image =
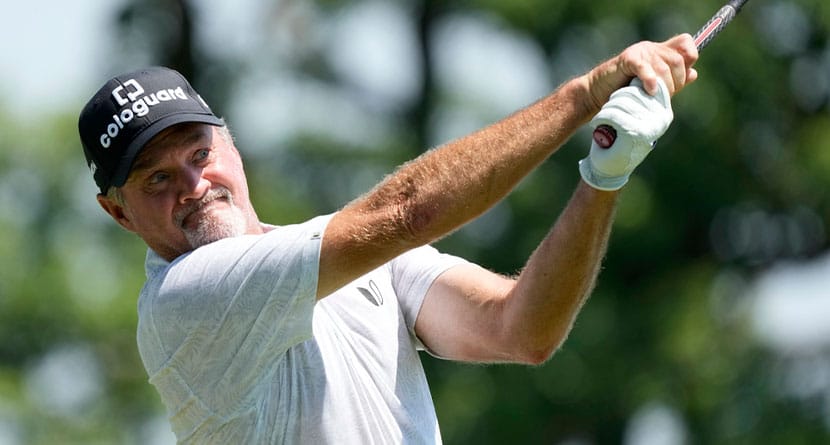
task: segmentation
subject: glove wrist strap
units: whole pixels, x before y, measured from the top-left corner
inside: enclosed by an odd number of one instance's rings
[[[616,191],[623,187],[628,181],[630,175],[611,177],[603,176],[596,173],[592,166],[590,157],[587,157],[579,161],[579,168],[580,174],[583,180],[592,187],[598,190],[607,191]]]

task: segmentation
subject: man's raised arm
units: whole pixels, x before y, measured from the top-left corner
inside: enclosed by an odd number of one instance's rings
[[[332,218],[323,237],[317,298],[322,298],[358,277],[408,250],[437,240],[478,216],[501,200],[529,173],[555,151],[580,127],[591,119],[614,91],[628,84],[632,78],[639,77],[650,94],[656,93],[658,79],[662,79],[672,95],[697,76],[691,66],[698,55],[689,35],[683,35],[662,43],[642,42],[632,46],[583,75],[568,81],[547,97],[490,126],[428,152],[401,167],[368,193],[349,204]]]

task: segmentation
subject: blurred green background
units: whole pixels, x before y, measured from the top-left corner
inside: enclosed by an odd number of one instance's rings
[[[173,440],[157,395],[148,383],[135,346],[136,296],[143,282],[144,245],[118,227],[97,207],[93,182],[85,166],[75,127],[77,114],[86,99],[110,76],[150,64],[169,65],[185,73],[211,105],[230,122],[247,163],[254,201],[263,220],[282,225],[333,211],[372,186],[397,165],[434,146],[500,119],[639,39],[663,40],[678,32],[695,31],[721,6],[720,1],[596,0],[592,2],[527,0],[268,1],[80,0],[76,2],[18,2],[4,6],[0,30],[4,49],[0,86],[0,444],[170,444]],[[544,366],[471,366],[424,358],[446,444],[813,444],[830,442],[830,195],[830,142],[821,132],[830,129],[830,4],[825,0],[752,0],[728,29],[701,54],[700,80],[674,99],[675,122],[625,191],[599,283],[564,347]],[[503,273],[516,272],[555,219],[578,179],[576,163],[588,151],[589,133],[584,129],[497,207],[437,246]]]

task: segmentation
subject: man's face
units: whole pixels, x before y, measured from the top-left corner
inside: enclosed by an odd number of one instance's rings
[[[123,227],[138,234],[158,254],[169,260],[203,245],[228,237],[249,233],[259,233],[261,229],[250,202],[241,158],[231,141],[222,136],[218,127],[202,124],[181,124],[164,131],[148,143],[136,159],[127,181],[121,189],[123,204],[99,194],[99,203]]]

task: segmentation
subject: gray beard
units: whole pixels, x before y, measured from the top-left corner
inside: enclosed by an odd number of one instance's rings
[[[178,212],[176,216],[176,223],[181,227],[183,221],[186,216],[206,205],[215,199],[226,198],[230,206],[232,213],[230,217],[218,218],[208,216],[199,220],[194,229],[183,229],[183,233],[190,245],[194,249],[225,238],[242,235],[246,232],[247,224],[244,214],[235,204],[231,193],[226,188],[219,188],[209,192],[199,201]]]
[[[193,229],[184,231],[185,236],[193,249],[226,238],[243,235],[246,231],[246,223],[244,218],[240,211],[235,207],[233,207],[233,216],[230,218],[204,218],[198,222],[197,226]]]

